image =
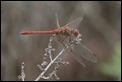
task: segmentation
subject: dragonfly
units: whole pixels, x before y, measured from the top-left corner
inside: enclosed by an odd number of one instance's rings
[[[73,47],[71,47],[71,52],[73,52],[75,55],[72,55],[83,67],[86,67],[85,64],[83,63],[83,61],[82,61],[82,56],[85,59],[94,63],[96,63],[97,62],[97,59],[95,55],[89,48],[86,47],[84,44],[81,43],[81,41],[74,41],[77,40],[77,39],[74,39],[74,38],[78,38],[78,40],[81,40],[81,39],[79,39],[81,36],[80,32],[77,30],[78,29],[77,25],[83,20],[83,17],[80,17],[76,19],[75,20],[63,26],[61,28],[59,22],[58,16],[56,15],[56,22],[57,22],[57,26],[58,28],[57,29],[53,29],[53,30],[45,30],[45,31],[43,31],[41,30],[41,31],[40,30],[26,30],[21,32],[22,35],[31,35],[31,34],[52,34],[52,35],[58,36],[58,35],[64,36],[63,39],[59,39],[57,41],[59,41],[59,43],[61,43],[64,42],[69,37],[70,39],[69,39],[69,42],[70,44],[73,44],[69,46],[72,46],[73,45]],[[74,39],[74,40],[71,40],[71,39]]]

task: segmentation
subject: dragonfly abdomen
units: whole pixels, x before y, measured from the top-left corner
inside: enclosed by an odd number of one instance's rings
[[[21,33],[22,35],[35,34],[57,34],[57,31],[53,30],[49,30],[51,31],[22,31]]]

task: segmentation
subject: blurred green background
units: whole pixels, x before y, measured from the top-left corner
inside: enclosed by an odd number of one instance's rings
[[[70,62],[70,65],[63,66],[60,70],[59,70],[57,75],[59,76],[61,81],[65,81],[63,80],[70,81],[72,80],[77,81],[105,81],[103,80],[110,81],[121,80],[121,25],[121,2],[119,1],[2,1],[1,4],[1,80],[4,81],[19,81],[18,76],[21,72],[20,67],[21,63],[24,61],[26,65],[25,69],[26,75],[26,79],[24,80],[30,80],[32,81],[39,75],[40,71],[37,67],[36,65],[40,63],[41,63],[44,52],[44,50],[47,46],[49,39],[50,35],[39,35],[23,36],[19,34],[22,30],[44,30],[55,29],[56,27],[56,21],[55,14],[58,13],[60,25],[62,26],[75,19],[79,17],[84,17],[83,21],[80,24],[78,29],[82,35],[83,43],[88,46],[88,48],[92,50],[96,55],[98,62],[94,64],[90,62],[83,59],[84,63],[86,64],[86,68],[85,68],[78,63],[75,59],[70,56],[70,54],[66,55],[63,55],[66,60]],[[57,46],[57,50],[61,47]]]
[[[122,80],[121,79],[121,46],[120,45],[122,44],[118,43],[116,44],[115,45],[115,46],[113,50],[112,57],[109,61],[108,63],[104,63],[102,67],[101,65],[101,68],[100,68],[103,73],[107,75],[112,76],[116,78],[117,78],[118,81]]]

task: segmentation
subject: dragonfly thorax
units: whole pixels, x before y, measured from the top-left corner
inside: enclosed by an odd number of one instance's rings
[[[75,29],[72,29],[68,27],[61,27],[60,29],[59,27],[57,34],[60,34],[66,36],[73,36],[77,37],[79,35],[79,31]]]
[[[76,29],[74,29],[67,27],[67,32],[71,35],[77,37],[79,35],[79,31]]]

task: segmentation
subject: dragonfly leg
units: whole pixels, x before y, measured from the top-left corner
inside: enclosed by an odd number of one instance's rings
[[[63,42],[66,40],[68,36],[64,36],[63,39],[59,39],[59,43],[60,41],[62,45],[66,48],[68,43]]]
[[[61,38],[55,37],[56,44],[57,43],[61,45],[66,48],[68,43],[65,42],[65,41],[68,36],[64,36],[62,37],[61,35]]]
[[[62,39],[57,38],[56,34],[54,37],[54,39],[56,43],[64,46],[64,43],[60,40]]]

